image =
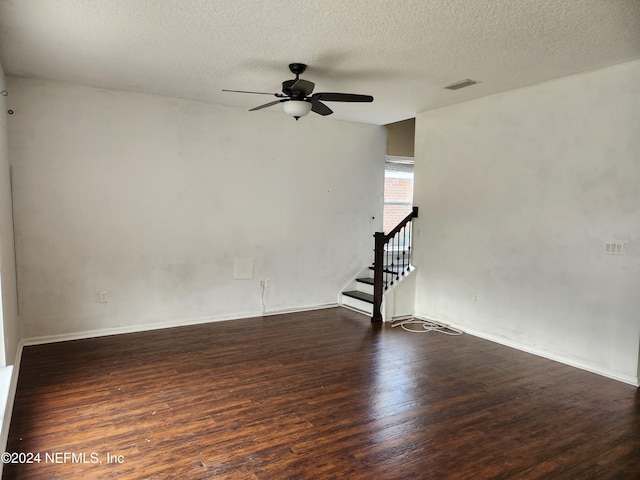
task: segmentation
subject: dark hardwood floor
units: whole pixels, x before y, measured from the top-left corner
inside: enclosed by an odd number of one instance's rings
[[[634,387],[467,335],[413,334],[391,326],[372,327],[367,317],[337,307],[318,311],[225,322],[28,347],[24,348],[7,452],[40,453],[40,463],[5,465],[3,479],[355,479],[640,479],[640,395]]]

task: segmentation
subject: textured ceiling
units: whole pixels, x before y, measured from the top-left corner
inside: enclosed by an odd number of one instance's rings
[[[70,82],[100,87],[175,96],[248,109],[270,101],[272,97],[221,92],[226,89],[278,92],[282,81],[293,77],[286,66],[293,61],[310,65],[303,77],[316,83],[315,92],[330,91],[369,94],[376,98],[373,104],[329,103],[335,112],[332,118],[383,125],[408,118],[422,111],[563,76],[640,58],[640,0],[321,0],[0,0],[0,60],[7,74]],[[444,86],[467,77],[480,83],[458,91],[443,90]],[[262,115],[261,110],[246,115]],[[267,110],[282,109],[279,104]]]

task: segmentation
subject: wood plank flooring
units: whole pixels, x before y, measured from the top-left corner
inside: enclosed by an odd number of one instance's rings
[[[323,310],[25,347],[23,354],[7,452],[40,453],[40,463],[4,465],[3,479],[352,479],[640,479],[640,389],[467,335],[413,334],[391,326],[372,327],[368,318],[340,307]]]

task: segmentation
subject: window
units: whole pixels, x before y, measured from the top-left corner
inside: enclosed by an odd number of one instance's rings
[[[413,183],[414,177],[413,172],[414,162],[412,157],[395,157],[387,156],[385,162],[384,206],[383,219],[383,228],[386,234],[391,230],[404,218],[411,212],[413,204]]]

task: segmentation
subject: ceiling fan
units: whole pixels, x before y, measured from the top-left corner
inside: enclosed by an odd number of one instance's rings
[[[315,84],[307,80],[298,78],[306,69],[307,65],[300,63],[291,63],[289,66],[290,71],[295,75],[295,79],[287,80],[282,83],[282,93],[273,93],[233,90],[222,89],[226,92],[247,93],[252,94],[273,95],[279,99],[251,109],[248,111],[254,111],[269,107],[283,102],[283,107],[285,112],[297,120],[301,117],[306,115],[311,111],[323,116],[331,115],[334,112],[322,101],[349,102],[373,102],[373,97],[369,95],[365,95],[345,93],[335,93],[325,92],[312,94]]]

